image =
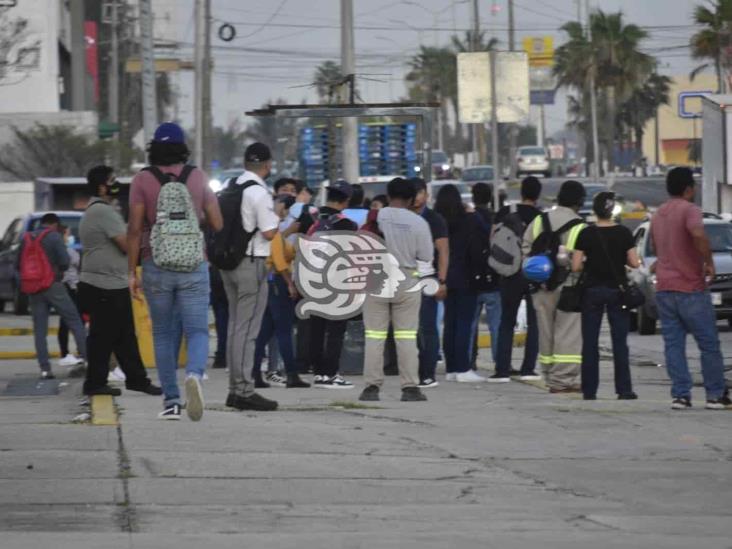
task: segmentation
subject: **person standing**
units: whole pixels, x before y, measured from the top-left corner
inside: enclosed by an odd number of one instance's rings
[[[152,322],[155,359],[164,399],[164,409],[158,417],[165,420],[180,420],[181,400],[177,379],[178,355],[181,336],[181,327],[187,343],[187,356],[185,385],[187,414],[192,421],[199,421],[203,414],[204,406],[201,383],[208,360],[209,342],[208,309],[210,287],[207,261],[203,260],[190,271],[165,268],[155,263],[153,230],[170,221],[185,223],[189,230],[206,222],[213,231],[219,231],[224,227],[216,197],[208,184],[209,178],[201,169],[186,165],[190,152],[186,145],[184,132],[176,123],[163,123],[156,129],[153,139],[147,148],[149,167],[141,171],[133,178],[130,191],[130,212],[127,236],[128,244],[128,272],[129,286],[133,297],[140,298],[143,288]],[[185,196],[177,195],[178,185],[171,188],[176,190],[175,202],[182,202],[183,211],[158,211],[161,202],[166,207],[173,207],[172,201],[160,200],[164,185],[183,183]],[[176,249],[183,252],[190,247],[204,257],[203,233],[188,233],[182,236],[185,242]],[[137,267],[142,259],[142,281],[138,278]],[[174,194],[166,189],[164,197]]]
[[[436,198],[435,211],[445,219],[448,228],[449,250],[450,258],[447,277],[447,295],[445,301],[445,315],[443,333],[443,348],[447,381],[472,382],[482,382],[486,379],[471,370],[471,360],[474,330],[474,322],[477,305],[477,293],[471,286],[469,268],[471,248],[471,240],[481,229],[477,217],[467,211],[456,186],[449,184],[441,186]]]
[[[614,365],[615,391],[619,400],[631,400],[638,399],[632,387],[627,338],[630,327],[630,311],[622,306],[622,292],[627,283],[625,265],[638,269],[640,265],[632,234],[628,228],[613,222],[613,211],[616,205],[614,192],[600,192],[593,199],[593,210],[597,218],[596,225],[585,228],[579,235],[572,259],[574,272],[584,271],[582,307],[582,352],[581,383],[584,400],[595,400],[599,383],[599,338],[603,315],[606,310],[611,334]]]
[[[663,337],[667,371],[672,383],[671,392],[673,410],[691,409],[691,392],[693,385],[686,356],[686,335],[692,334],[701,353],[701,365],[706,395],[706,408],[715,410],[732,407],[726,386],[715,313],[707,287],[707,281],[715,278],[715,268],[709,240],[704,230],[702,210],[693,203],[695,196],[695,183],[692,171],[684,166],[670,170],[667,176],[667,190],[670,198],[658,210],[651,220],[651,233],[658,261],[651,267],[656,272],[656,299]]]
[[[555,288],[540,287],[533,296],[539,328],[539,361],[544,370],[547,384],[551,393],[580,393],[580,366],[582,362],[582,337],[581,314],[561,311],[557,308],[562,286],[566,281],[566,276]],[[522,249],[525,257],[529,255],[535,240],[544,233],[551,230],[559,238],[560,246],[558,261],[554,266],[555,273],[561,271],[567,273],[570,262],[569,254],[574,250],[579,234],[585,226],[577,212],[584,203],[586,193],[583,184],[570,180],[563,183],[558,194],[558,206],[545,214],[536,217],[526,230],[523,238]],[[551,227],[544,227],[544,216],[546,216]]]
[[[278,231],[279,217],[275,214],[272,194],[264,181],[272,171],[272,158],[269,146],[258,142],[248,146],[244,152],[245,172],[235,181],[235,185],[251,184],[243,188],[240,211],[243,230],[252,234],[243,258],[233,270],[222,270],[222,276],[229,305],[229,317],[227,359],[230,377],[226,405],[240,410],[270,411],[277,409],[277,402],[265,398],[255,392],[255,386],[251,376],[255,361],[256,340],[258,336],[267,304],[268,289],[266,261],[270,254],[270,243]]]
[[[539,350],[539,339],[536,313],[530,285],[519,269],[517,273],[511,276],[502,277],[499,283],[501,298],[501,319],[497,339],[496,366],[495,374],[487,379],[493,383],[509,383],[513,372],[512,365],[513,337],[521,302],[525,300],[527,317],[527,333],[522,364],[519,374],[519,381],[536,381],[542,379],[535,371]],[[537,207],[542,187],[540,182],[536,177],[528,176],[521,182],[521,203],[513,207],[505,206],[498,211],[496,217],[496,225],[506,222],[510,215],[520,231],[516,236],[521,240],[525,230],[541,212]]]
[[[83,244],[84,259],[79,279],[79,299],[89,317],[89,327],[88,346],[89,360],[83,391],[86,395],[106,394],[116,396],[120,394],[120,390],[107,385],[110,357],[113,352],[125,377],[125,385],[128,390],[137,391],[152,395],[162,395],[162,389],[154,385],[148,377],[140,355],[135,330],[130,292],[127,277],[127,228],[121,216],[110,203],[117,188],[112,167],[101,165],[93,168],[87,173],[87,185],[91,198],[79,226],[80,237]]]
[[[417,341],[421,292],[397,292],[394,297],[379,297],[367,293],[363,309],[365,332],[364,382],[366,386],[359,397],[360,401],[378,401],[380,390],[384,380],[384,348],[391,323],[393,327],[402,389],[401,401],[423,401],[427,399],[418,386],[420,381]],[[418,262],[430,264],[434,261],[434,247],[428,223],[422,216],[410,211],[417,193],[414,182],[400,178],[396,178],[387,185],[390,206],[380,209],[377,220],[379,230],[384,236],[388,250],[397,260],[402,271],[414,273],[418,267]]]
[[[48,322],[50,314],[50,307],[54,308],[72,332],[78,349],[84,361],[87,361],[86,333],[77,308],[62,281],[64,273],[70,265],[70,259],[60,231],[60,220],[55,213],[47,213],[40,219],[40,227],[24,236],[18,253],[17,268],[22,289],[24,282],[24,273],[37,272],[42,267],[36,263],[44,259],[38,255],[29,253],[35,242],[40,242],[40,252],[50,264],[51,271],[48,285],[28,295],[33,324],[35,349],[41,371],[41,379],[55,379],[51,369],[47,342]],[[25,262],[34,262],[32,266]],[[76,371],[71,372],[76,376]]]
[[[79,309],[78,292],[80,256],[74,247],[75,245],[75,238],[69,227],[60,226],[60,229],[63,235],[64,241],[70,260],[69,268],[64,272],[62,282],[66,288],[72,301],[81,315],[82,311]],[[59,324],[57,337],[59,345],[61,358],[59,361],[59,366],[74,366],[82,362],[78,357],[70,353],[69,346],[69,328],[65,321],[61,317]]]
[[[429,226],[434,248],[434,259],[433,266],[436,272],[440,286],[438,292],[434,295],[423,295],[420,307],[418,336],[417,340],[419,355],[419,387],[424,388],[436,387],[440,384],[436,379],[436,370],[440,347],[440,341],[437,320],[438,301],[442,301],[446,297],[447,289],[446,284],[449,260],[449,249],[447,225],[443,217],[427,206],[429,195],[426,182],[420,178],[411,178],[417,191],[416,196],[411,210],[424,218]],[[388,199],[383,201],[388,204]]]

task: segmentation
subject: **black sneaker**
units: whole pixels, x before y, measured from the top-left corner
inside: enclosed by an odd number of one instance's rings
[[[151,382],[149,380],[148,383],[140,385],[132,384],[126,384],[125,387],[128,390],[132,391],[141,392],[149,395],[156,396],[162,395],[162,389]]]
[[[432,378],[427,378],[419,382],[418,387],[423,388],[431,388],[439,386],[439,382],[436,380]]]
[[[689,398],[683,397],[678,398],[673,398],[671,408],[674,410],[684,410],[692,408],[692,404]]]
[[[511,377],[497,374],[494,374],[486,379],[487,382],[492,383],[508,383],[511,381]]]
[[[350,389],[354,388],[353,383],[344,379],[343,377],[338,374],[334,376],[330,377],[326,376],[322,376],[321,382],[316,385],[321,388],[334,389]]]
[[[407,402],[426,401],[427,398],[418,387],[405,387],[402,391],[401,401]]]
[[[278,371],[274,371],[267,374],[266,378],[268,383],[273,386],[278,387],[286,387],[287,382],[287,378],[283,377]]]
[[[226,401],[226,406],[235,408],[239,410],[270,411],[277,410],[278,404],[276,401],[265,398],[255,392],[252,395],[247,397],[231,394],[228,395]]]
[[[619,394],[617,397],[618,400],[637,400],[639,396],[635,393],[631,391],[632,392]]]
[[[311,385],[300,378],[298,374],[287,374],[286,388],[309,388]]]
[[[708,399],[706,402],[705,408],[711,410],[717,410],[732,409],[732,401],[726,394],[721,397],[716,399]]]
[[[364,389],[359,397],[359,401],[380,401],[379,394],[379,387],[374,385],[369,385]]]
[[[167,420],[171,420],[176,421],[181,419],[181,406],[178,404],[173,404],[166,407],[162,413],[158,414],[158,419]]]
[[[117,388],[110,387],[108,384],[103,386],[88,390],[84,390],[84,394],[88,396],[99,395],[121,396],[121,390]]]

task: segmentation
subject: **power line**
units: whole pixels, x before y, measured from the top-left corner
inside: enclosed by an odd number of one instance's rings
[[[289,0],[282,0],[276,9],[268,19],[259,27],[254,31],[240,38],[244,39],[249,38],[257,34],[263,30],[275,19],[287,2]]]

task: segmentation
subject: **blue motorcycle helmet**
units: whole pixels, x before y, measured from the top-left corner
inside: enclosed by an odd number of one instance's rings
[[[547,282],[553,273],[554,266],[550,258],[546,255],[537,255],[526,258],[523,263],[522,270],[524,277],[531,282],[540,283]]]

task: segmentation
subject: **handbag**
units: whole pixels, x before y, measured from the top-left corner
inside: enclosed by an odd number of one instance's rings
[[[645,296],[638,286],[631,282],[625,277],[620,277],[615,269],[605,242],[600,233],[598,231],[598,237],[613,274],[615,278],[621,293],[620,302],[622,308],[626,310],[636,309],[644,304],[646,300]]]
[[[560,296],[558,301],[557,308],[563,312],[574,313],[578,313],[582,311],[582,305],[584,293],[584,279],[585,277],[584,270],[574,285],[567,285],[563,286],[560,292]]]

